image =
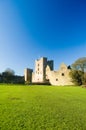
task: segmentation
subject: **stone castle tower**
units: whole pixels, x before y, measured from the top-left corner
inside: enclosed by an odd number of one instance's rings
[[[53,68],[53,60],[47,60],[47,59],[46,57],[42,57],[42,58],[35,60],[35,68],[34,73],[32,69],[25,69],[24,73],[25,77],[25,81],[31,83],[50,83],[52,85],[73,85],[72,81],[69,75],[70,71],[70,67],[69,69],[63,62],[61,65],[59,70],[54,71]]]
[[[32,81],[32,74],[33,70],[31,69],[26,68],[24,71],[25,82],[31,83]]]
[[[47,64],[51,69],[52,71],[53,69],[53,61],[51,60],[52,61],[48,61],[46,57],[42,57],[42,58],[36,60],[35,63],[35,70],[32,74],[32,82],[46,82],[46,70]]]

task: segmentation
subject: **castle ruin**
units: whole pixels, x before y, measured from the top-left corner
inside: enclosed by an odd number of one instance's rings
[[[42,57],[42,58],[35,60],[35,69],[33,73],[33,70],[28,68],[24,70],[25,81],[29,83],[46,83],[44,84],[50,83],[52,85],[73,85],[73,84],[69,75],[70,69],[71,68],[67,67],[63,62],[61,65],[59,69],[60,70],[54,71],[54,67],[53,63],[54,64],[53,60],[47,60],[47,59],[46,57]]]

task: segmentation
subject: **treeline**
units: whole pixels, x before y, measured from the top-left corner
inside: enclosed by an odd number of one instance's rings
[[[11,69],[6,69],[5,71],[0,74],[0,83],[6,83],[19,84],[24,84],[24,76],[19,76],[14,74],[16,73]]]

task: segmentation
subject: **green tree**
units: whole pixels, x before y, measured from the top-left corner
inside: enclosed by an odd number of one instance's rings
[[[13,70],[9,68],[7,69],[3,72],[2,71],[3,82],[8,83],[12,83],[13,81],[14,76],[15,74],[14,70]]]
[[[82,71],[78,70],[71,70],[70,75],[72,79],[72,82],[76,85],[82,85],[84,81],[84,73]]]
[[[71,66],[73,69],[78,70],[82,70],[80,71],[85,72],[86,70],[86,57],[84,57],[77,59]]]
[[[77,59],[71,66],[72,70],[70,75],[71,75],[72,78],[74,83],[79,85],[86,84],[86,57],[84,57]]]

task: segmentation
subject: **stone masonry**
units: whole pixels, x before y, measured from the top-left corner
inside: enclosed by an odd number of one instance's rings
[[[25,81],[29,82],[30,83],[45,83],[49,82],[51,85],[55,85],[59,86],[57,85],[63,85],[61,86],[66,85],[73,85],[73,82],[72,84],[71,79],[69,75],[70,70],[63,62],[61,65],[59,69],[60,70],[54,71],[53,68],[53,60],[48,61],[46,57],[42,57],[42,58],[35,60],[35,68],[34,73],[32,69],[25,69],[25,75],[24,73],[25,77]]]

